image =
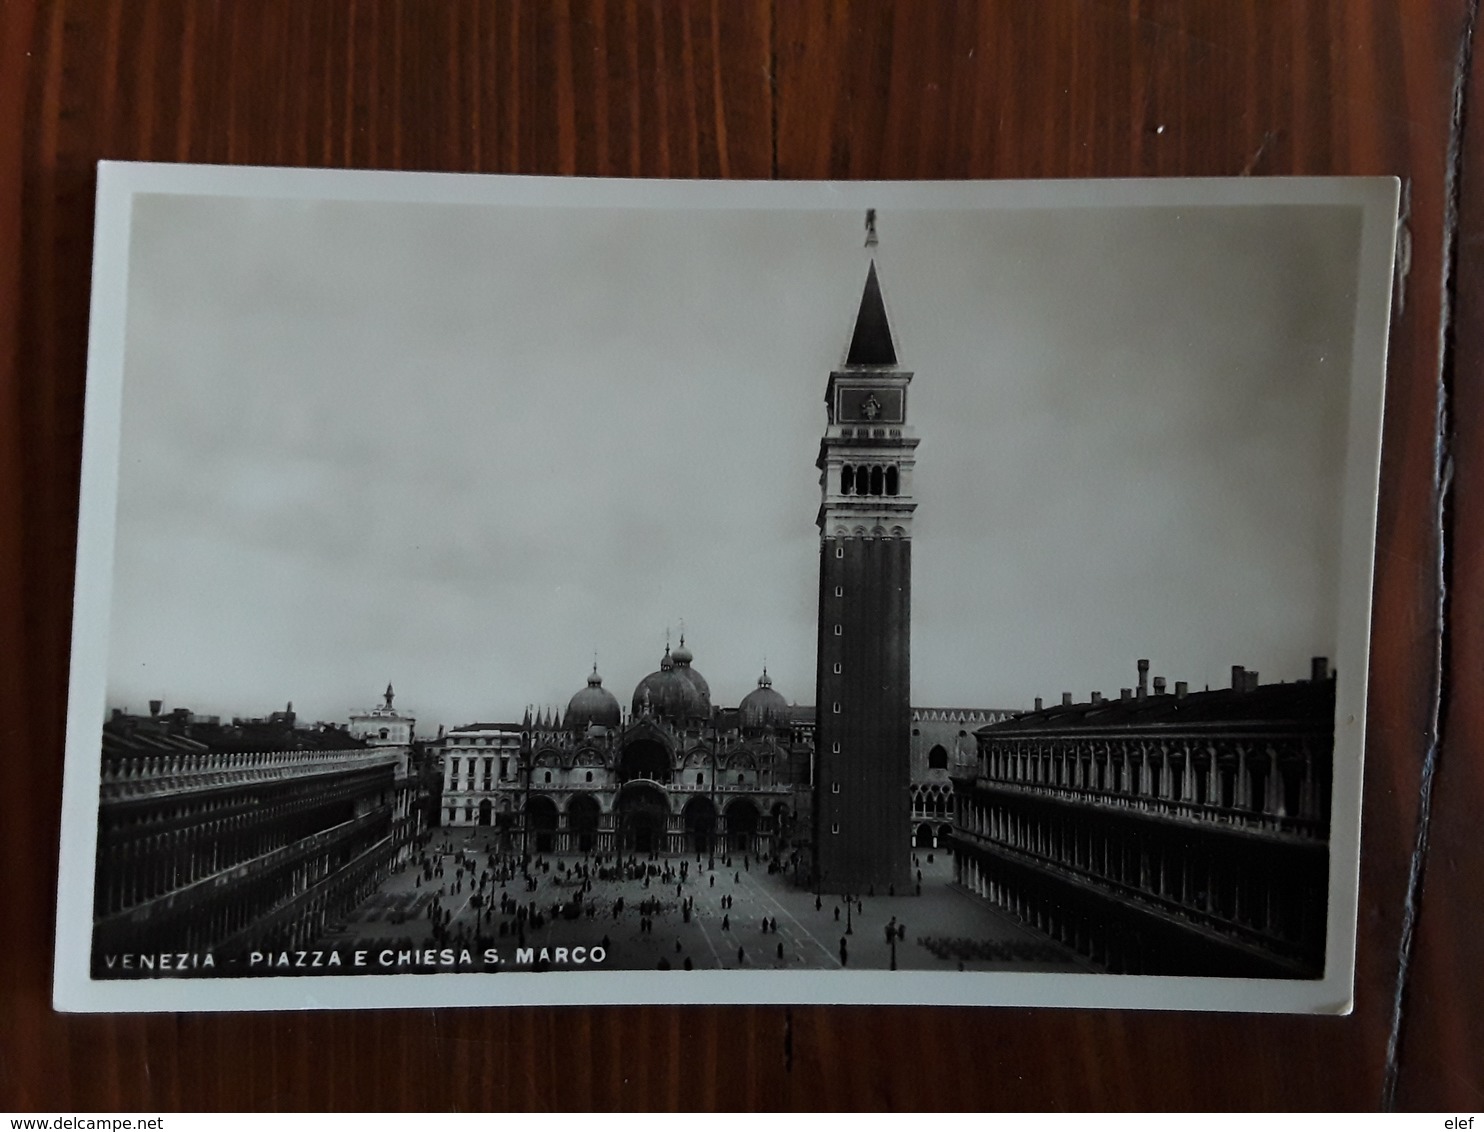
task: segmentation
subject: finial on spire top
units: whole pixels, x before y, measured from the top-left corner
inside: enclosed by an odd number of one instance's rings
[[[865,224],[866,233],[864,247],[869,248],[875,248],[879,243],[876,226],[876,209],[866,209]]]

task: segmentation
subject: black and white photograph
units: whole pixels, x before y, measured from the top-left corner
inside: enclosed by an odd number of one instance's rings
[[[793,184],[623,182],[104,164],[100,176],[57,936],[56,1004],[65,1010],[188,1010],[634,1002],[904,1002],[1346,1012],[1353,978],[1361,771],[1382,394],[1398,189],[1393,179]]]

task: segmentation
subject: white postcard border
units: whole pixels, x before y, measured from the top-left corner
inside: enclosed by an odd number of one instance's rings
[[[1008,182],[854,183],[704,182],[578,179],[102,162],[99,166],[57,913],[54,1006],[63,1011],[215,1011],[464,1006],[769,1003],[994,1005],[1343,1014],[1351,1009],[1355,953],[1366,688],[1386,348],[1399,183],[1393,178],[1298,178]],[[89,977],[98,796],[98,727],[104,714],[119,458],[131,214],[135,193],[317,200],[655,209],[1039,209],[1300,204],[1357,205],[1364,214],[1358,279],[1389,281],[1359,295],[1354,332],[1342,536],[1326,974],[1309,981],[1001,972],[766,971],[469,973],[100,981]]]

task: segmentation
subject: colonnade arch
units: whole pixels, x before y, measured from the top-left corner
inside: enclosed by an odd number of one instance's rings
[[[596,798],[588,794],[579,794],[571,799],[567,807],[567,822],[571,847],[578,852],[587,853],[594,851],[598,846],[601,821],[601,806]]]
[[[622,852],[641,855],[653,855],[669,852],[668,826],[671,809],[663,792],[649,785],[630,785],[621,791],[615,807],[618,844]]]
[[[758,831],[760,814],[756,805],[748,799],[736,799],[726,807],[727,833],[728,847],[736,851],[746,852],[752,849],[755,836]]]
[[[555,802],[545,796],[536,796],[529,799],[525,807],[527,830],[531,840],[529,850],[538,853],[551,853],[557,848],[557,834],[560,824],[560,816]]]
[[[683,812],[687,849],[700,854],[707,854],[713,852],[717,826],[717,809],[707,797],[694,797],[685,806]]]

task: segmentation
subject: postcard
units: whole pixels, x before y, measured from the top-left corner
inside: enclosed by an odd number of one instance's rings
[[[1388,179],[793,184],[588,180],[103,163],[99,180],[55,966],[59,1010],[116,1011],[731,1002],[991,1004],[1342,1013],[1352,997],[1372,555],[1398,184]]]

